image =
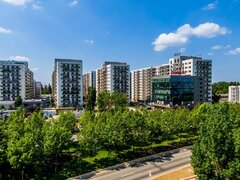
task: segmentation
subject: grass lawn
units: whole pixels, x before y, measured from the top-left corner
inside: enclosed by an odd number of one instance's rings
[[[180,138],[176,137],[176,138],[169,140],[163,141],[158,143],[154,143],[150,145],[141,147],[135,147],[121,151],[112,151],[102,150],[97,153],[96,156],[92,157],[85,157],[84,160],[89,163],[91,164],[95,164],[97,169],[98,168],[103,168],[134,159],[143,157],[157,153],[166,151],[174,149],[188,145],[191,145],[192,143],[196,138],[197,137],[182,137]]]

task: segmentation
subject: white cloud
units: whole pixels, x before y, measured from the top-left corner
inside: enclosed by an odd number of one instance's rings
[[[239,55],[240,53],[240,47],[235,49],[234,49],[227,52],[226,55]]]
[[[94,40],[84,40],[84,43],[94,44]]]
[[[212,10],[216,8],[218,1],[214,1],[216,2],[210,3],[206,6],[201,9],[205,10]]]
[[[231,32],[226,28],[224,27],[220,27],[218,24],[207,22],[208,23],[201,24],[195,27],[192,27],[188,24],[186,24],[180,27],[174,32],[173,32],[166,34],[167,33],[160,34],[158,38],[157,37],[153,43],[155,51],[162,51],[168,48],[169,47],[173,47],[186,44],[189,40],[190,37],[192,36],[204,38],[211,38],[215,37],[219,35],[224,35]]]
[[[40,10],[44,8],[43,7],[37,4],[32,4],[32,8],[36,10]]]
[[[33,67],[35,68],[29,68],[33,71],[38,71],[40,69],[37,67]]]
[[[2,1],[13,5],[20,6],[25,5],[33,0],[2,0]]]
[[[180,48],[179,51],[180,53],[184,53],[186,50],[186,48]]]
[[[213,50],[217,50],[226,49],[232,47],[229,45],[224,46],[222,45],[214,45],[216,46],[212,46],[211,49]]]
[[[215,53],[210,52],[209,51],[208,56],[211,56]]]
[[[10,56],[10,60],[21,61],[31,61],[31,59],[27,57],[18,55],[19,56]]]
[[[69,6],[73,7],[71,6],[76,6],[78,4],[78,0],[73,0],[69,5]]]
[[[0,27],[0,33],[2,33],[9,34],[13,32],[9,29],[5,29],[7,28]]]

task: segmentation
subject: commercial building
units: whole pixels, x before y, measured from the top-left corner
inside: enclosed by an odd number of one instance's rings
[[[41,94],[42,92],[41,93],[42,89],[41,91],[42,87],[42,83],[40,82],[35,82],[35,99],[40,99],[41,98]]]
[[[175,55],[174,58],[169,59],[170,68],[171,66],[170,74],[175,75],[173,74],[186,75],[195,76],[198,80],[196,95],[196,104],[197,102],[201,103],[205,102],[212,103],[212,60],[204,59],[201,58],[203,57],[191,56],[187,56]]]
[[[55,63],[54,70],[52,77],[53,97],[54,98],[56,107],[78,107],[83,105],[82,86],[82,60],[64,59],[55,59]]]
[[[88,91],[89,87],[97,88],[96,87],[96,71],[91,71],[83,75],[83,96],[84,100],[86,100],[88,95]]]
[[[151,79],[154,77],[160,77],[169,75],[169,68],[170,68],[169,64],[166,64],[162,65],[153,67],[143,68],[142,69],[134,70],[131,73],[131,101],[136,102],[142,101],[143,102],[147,102],[151,101],[151,95],[152,91],[151,86]]]
[[[194,76],[196,81],[195,94],[195,104],[199,102],[200,103],[206,102],[211,103],[212,101],[212,61],[210,60],[202,59],[201,57],[193,56],[182,56],[179,54],[175,54],[174,57],[169,59],[169,64],[166,64],[158,66],[140,69],[132,71],[131,76],[131,82],[132,80],[131,89],[131,99],[133,102],[144,101],[150,101],[152,96],[152,88],[151,79],[155,77],[165,77],[169,75],[188,76]]]
[[[126,94],[127,97],[130,101],[130,67],[127,63],[121,62],[113,62],[107,61],[103,63],[102,67],[97,69],[96,72],[96,91],[98,96],[99,92],[106,90],[112,93],[116,91],[119,92]]]
[[[240,86],[229,86],[228,97],[228,101],[231,102],[236,103],[240,103]]]
[[[11,61],[0,61],[0,101],[15,101],[18,96],[20,96],[23,100],[30,99],[34,98],[34,85],[33,72],[29,70],[28,66],[28,62],[17,61],[13,61],[9,60]]]
[[[169,76],[157,77],[152,78],[152,98],[153,102],[156,102],[160,104],[169,105],[174,105],[172,106],[179,105],[189,105],[193,104],[196,100],[197,96],[196,97],[197,84],[197,80],[195,76],[191,76],[171,75],[167,75]]]

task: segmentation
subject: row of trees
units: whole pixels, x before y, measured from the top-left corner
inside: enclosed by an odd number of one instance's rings
[[[212,87],[213,89],[213,94],[224,94],[228,93],[228,88],[229,86],[233,86],[240,85],[240,82],[226,82],[225,81],[221,82],[213,83]]]
[[[61,113],[59,118],[45,121],[41,113],[34,113],[30,116],[26,118],[24,109],[19,109],[8,118],[6,122],[0,121],[0,178],[19,177],[26,179],[34,178],[38,179],[47,178],[55,178],[59,179],[80,174],[82,172],[77,165],[73,166],[76,162],[81,161],[86,157],[95,155],[100,150],[120,151],[130,149],[141,146],[145,146],[178,137],[182,135],[197,136],[198,138],[193,147],[193,151],[192,162],[195,172],[200,179],[239,179],[240,171],[240,105],[224,103],[214,105],[206,104],[198,105],[192,110],[182,108],[176,109],[156,110],[150,111],[143,108],[138,108],[135,110],[130,110],[122,105],[122,103],[112,103],[111,101],[105,110],[99,108],[100,111],[86,111],[77,121],[72,113]],[[73,142],[73,134],[78,135],[78,142]],[[78,144],[76,152],[70,150]],[[109,100],[113,100],[110,95]],[[71,169],[72,166],[75,170]]]
[[[24,109],[19,108],[16,112],[12,113],[6,122],[0,121],[0,179],[17,178],[22,177],[22,179],[28,179],[32,178],[41,179],[45,177],[57,177],[58,168],[62,168],[64,161],[70,158],[64,151],[68,150],[72,143],[71,138],[73,134],[76,121],[73,113],[61,113],[58,119],[51,119],[50,121],[46,121],[40,112],[38,113],[33,113],[30,117],[25,117],[26,113]]]
[[[125,94],[119,92],[115,92],[111,94],[107,91],[103,91],[99,93],[97,99],[96,98],[96,89],[92,87],[89,87],[88,92],[87,102],[86,105],[85,110],[90,111],[94,111],[96,106],[99,111],[105,111],[114,107],[119,107],[123,108],[128,106],[127,97]]]
[[[203,104],[198,110],[196,118],[198,121],[198,138],[197,142],[193,146],[192,164],[194,168],[195,174],[201,179],[216,179],[220,180],[231,179],[240,179],[240,104],[233,104],[222,103],[215,105]]]
[[[110,150],[117,150],[126,149],[130,148],[134,146],[145,146],[153,143],[157,141],[161,141],[165,140],[170,139],[179,135],[185,133],[189,135],[193,135],[196,130],[195,111],[191,111],[188,109],[179,109],[175,110],[171,109],[162,111],[163,110],[159,110],[151,111],[142,108],[135,110],[130,110],[127,108],[116,107],[100,112],[87,112],[83,114],[80,118],[79,123],[80,128],[79,137],[79,141],[82,147],[83,153],[87,153],[88,155],[92,155],[101,149]]]
[[[43,85],[45,86],[41,85],[41,93],[44,94],[52,94],[52,88],[51,84],[47,84],[49,85]]]

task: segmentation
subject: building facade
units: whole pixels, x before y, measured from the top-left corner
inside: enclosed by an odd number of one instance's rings
[[[83,104],[83,98],[82,93],[83,95],[82,82],[82,60],[64,59],[55,59],[55,63],[54,70],[52,77],[53,99],[54,97],[56,107],[75,107],[82,106]]]
[[[35,82],[35,99],[40,99],[41,98],[42,90],[42,83],[40,82]]]
[[[33,72],[29,70],[28,66],[28,62],[14,61],[0,61],[0,101],[15,101],[18,96],[19,96],[24,100],[29,99],[33,99],[34,97],[34,85]]]
[[[205,102],[212,103],[212,60],[206,59],[201,58],[203,57],[191,56],[182,56],[178,54],[169,60],[170,68],[170,74],[175,75],[173,74],[181,75],[185,75],[196,76],[198,82],[197,87],[197,92],[196,90],[197,95],[196,104],[197,102],[201,103]]]
[[[153,66],[148,68],[145,68],[132,71],[131,74],[131,101],[135,102],[140,101],[150,101],[151,97],[151,79],[154,75],[155,74]]]
[[[240,86],[229,86],[228,97],[228,101],[231,102],[236,103],[240,103]]]
[[[114,91],[120,92],[125,94],[130,101],[130,67],[127,63],[121,62],[113,62],[107,61],[103,63],[102,67],[97,69],[96,72],[96,92],[98,96],[99,92],[107,90],[108,91],[111,93],[116,92]]]
[[[190,76],[172,75],[168,75],[170,76],[156,77],[152,78],[152,98],[153,102],[156,102],[162,104],[175,106],[176,105],[184,105],[193,104],[196,100],[197,81],[195,76]]]
[[[165,64],[163,65],[152,67],[144,68],[136,70],[133,70],[131,73],[131,101],[136,102],[142,101],[143,102],[147,102],[151,101],[152,88],[151,87],[151,79],[154,77],[160,77],[169,75],[170,68],[169,64]]]
[[[25,93],[25,99],[29,100],[30,99],[34,99],[35,97],[35,84],[33,72],[28,69],[27,68],[25,75],[25,88],[26,86]]]
[[[97,88],[96,87],[96,71],[93,71],[89,72],[83,75],[83,96],[84,100],[86,100],[88,96],[88,91],[89,87]]]

